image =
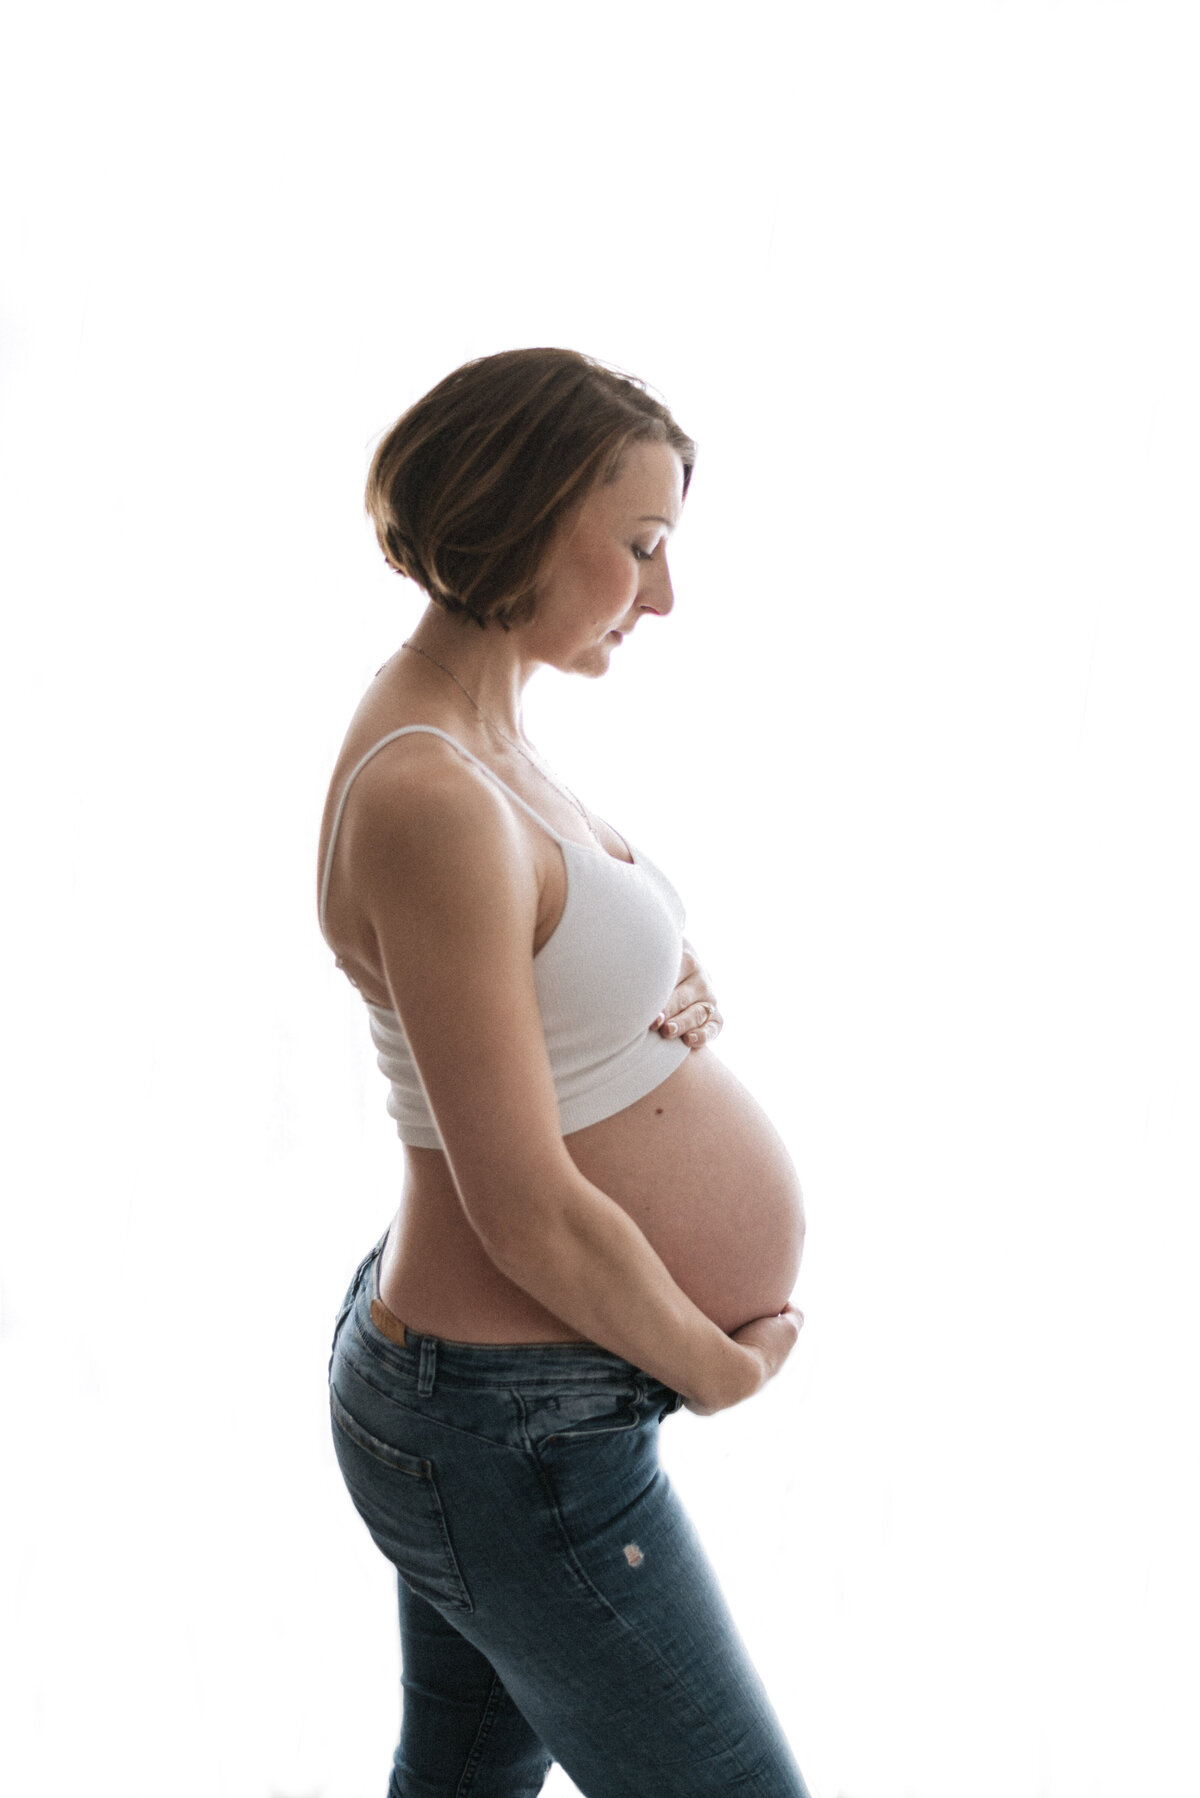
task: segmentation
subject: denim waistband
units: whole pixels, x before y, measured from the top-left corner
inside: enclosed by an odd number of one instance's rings
[[[531,1387],[574,1385],[627,1385],[632,1379],[651,1389],[662,1385],[633,1364],[591,1342],[512,1344],[471,1344],[416,1332],[394,1317],[383,1304],[379,1291],[379,1265],[387,1233],[358,1268],[345,1305],[364,1344],[415,1373],[418,1392],[428,1395],[436,1381],[466,1386]]]

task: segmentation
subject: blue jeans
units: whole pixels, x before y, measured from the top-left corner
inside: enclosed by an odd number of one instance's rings
[[[556,1759],[588,1798],[809,1798],[805,1786],[696,1537],[658,1462],[657,1431],[681,1398],[625,1361],[591,1344],[477,1347],[407,1332],[378,1301],[379,1245],[360,1265],[337,1320],[330,1371],[334,1448],[351,1497],[378,1547],[398,1571],[404,1704],[388,1798],[531,1798]]]

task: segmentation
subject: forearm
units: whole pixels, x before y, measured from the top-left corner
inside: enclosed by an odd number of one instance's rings
[[[574,1170],[556,1182],[552,1200],[502,1243],[484,1242],[491,1257],[505,1274],[542,1305],[593,1342],[626,1359],[705,1409],[720,1410],[757,1392],[766,1372],[757,1353],[734,1342],[686,1296],[636,1224],[616,1203]]]

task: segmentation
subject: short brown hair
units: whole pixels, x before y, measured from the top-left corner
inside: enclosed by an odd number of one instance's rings
[[[476,359],[455,370],[408,410],[387,433],[375,452],[367,483],[366,508],[387,562],[450,612],[467,614],[483,627],[494,619],[505,628],[532,615],[539,571],[558,525],[591,488],[615,477],[624,451],[635,442],[661,442],[675,449],[683,462],[685,494],[695,460],[695,446],[641,381],[574,351],[532,347]]]

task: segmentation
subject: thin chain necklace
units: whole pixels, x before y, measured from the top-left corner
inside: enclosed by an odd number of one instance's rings
[[[571,802],[580,815],[590,834],[600,847],[604,847],[583,805],[572,792],[548,774],[530,754],[486,713],[463,683],[451,670],[414,642],[406,639],[400,647],[417,653],[454,681],[467,698],[481,718],[506,742],[552,787]]]

